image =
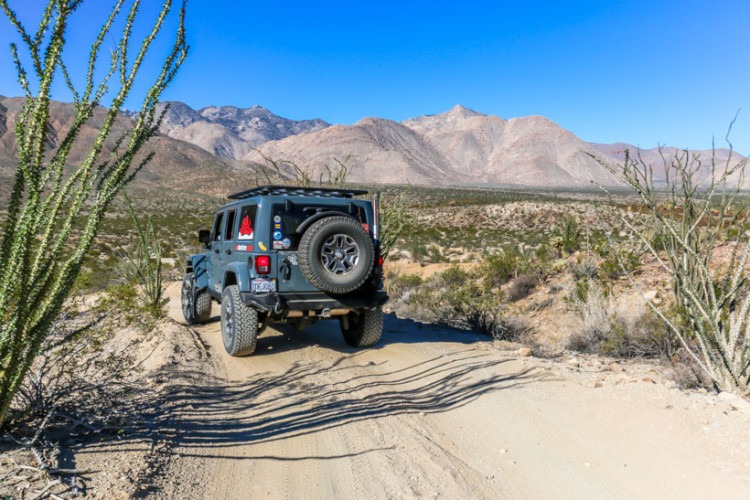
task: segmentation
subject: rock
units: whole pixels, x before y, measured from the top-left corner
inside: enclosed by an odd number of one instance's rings
[[[533,350],[528,347],[523,347],[519,349],[518,348],[517,354],[518,356],[523,357],[528,357],[532,355],[532,351]]]
[[[611,371],[617,373],[624,371],[624,370],[621,365],[620,365],[617,363],[611,363],[610,366]]]
[[[644,293],[643,296],[646,300],[651,301],[652,301],[657,297],[658,293],[656,290],[651,290]]]

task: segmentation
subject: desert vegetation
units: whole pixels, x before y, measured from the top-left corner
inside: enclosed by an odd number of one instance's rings
[[[32,32],[23,25],[7,1],[0,1],[0,8],[17,32],[22,51],[15,43],[11,47],[19,82],[26,95],[25,104],[15,122],[15,132],[18,149],[18,167],[3,219],[3,234],[0,248],[0,423],[3,427],[10,414],[12,420],[39,412],[38,403],[65,400],[51,395],[42,380],[50,367],[64,367],[55,379],[74,387],[69,375],[84,376],[86,370],[79,370],[66,361],[82,362],[81,347],[67,343],[82,335],[89,328],[74,328],[71,334],[59,334],[65,323],[67,299],[79,275],[105,215],[117,194],[153,156],[139,154],[143,146],[158,130],[162,116],[155,110],[161,94],[173,79],[187,52],[184,30],[184,4],[175,8],[170,0],[165,2],[140,42],[133,34],[133,25],[139,11],[139,3],[118,2],[93,35],[91,51],[83,61],[73,61],[68,54],[63,57],[68,27],[82,1],[50,1],[41,13],[38,27]],[[114,126],[124,104],[131,94],[146,56],[168,19],[174,15],[178,20],[171,47],[143,97],[143,104],[132,127],[120,136]],[[50,101],[52,90],[59,81],[67,88],[75,106],[75,115],[68,130],[61,137],[50,137]],[[97,70],[106,41],[115,41],[105,73]],[[68,162],[73,147],[87,149],[88,153],[82,163],[71,168]],[[81,63],[87,70],[81,86],[68,72],[68,66]],[[82,128],[93,120],[98,120],[98,131],[93,139],[80,136]],[[149,256],[132,267],[150,267],[155,260]],[[43,407],[44,421],[48,421],[52,412]],[[37,367],[36,376],[26,376],[33,367]],[[150,234],[148,229],[139,229],[142,235]],[[147,253],[155,249],[142,247],[142,252]],[[141,283],[141,289],[146,290],[150,283]],[[109,99],[107,109],[101,107]]]

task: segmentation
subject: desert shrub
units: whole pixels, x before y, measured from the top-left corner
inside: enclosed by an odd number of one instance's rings
[[[616,299],[607,289],[597,282],[588,281],[579,289],[571,297],[571,303],[582,319],[580,330],[569,338],[566,347],[575,351],[626,358],[645,357],[659,357],[669,359],[679,347],[676,337],[669,331],[657,316],[642,304],[633,304]]]
[[[567,214],[558,225],[556,229],[556,234],[558,237],[556,244],[560,251],[566,253],[572,253],[580,249],[582,236],[580,227],[575,217],[568,215]]]
[[[509,301],[514,302],[522,299],[530,295],[539,283],[539,277],[532,274],[523,274],[512,280],[506,291],[506,295]]]
[[[114,311],[124,320],[127,325],[140,320],[143,316],[142,305],[138,291],[134,284],[129,282],[122,282],[111,285],[104,290],[99,301],[95,307],[98,312]]]
[[[571,265],[571,271],[576,282],[592,280],[598,278],[599,269],[594,261],[588,258],[584,258],[584,259]]]
[[[414,197],[414,193],[410,191],[401,191],[395,194],[386,193],[381,196],[378,194],[377,200],[380,216],[380,236],[379,234],[380,253],[384,260],[387,258],[395,248],[397,243],[406,230],[412,218],[409,208],[413,202]]]
[[[438,263],[443,262],[447,260],[442,251],[440,247],[435,245],[430,245],[428,248],[427,257],[431,263]]]
[[[474,330],[486,334],[496,340],[517,340],[530,329],[519,318],[507,318],[504,313],[503,296],[499,291],[492,292],[484,290],[474,276],[457,266],[452,266],[445,271],[434,275],[417,290],[411,298],[411,302],[428,310],[432,320],[457,328]]]
[[[631,250],[623,250],[611,249],[607,255],[599,265],[602,276],[611,279],[615,279],[633,272],[639,267],[641,258],[638,252]]]
[[[392,300],[397,300],[403,297],[407,291],[415,289],[421,286],[423,282],[422,278],[418,275],[414,274],[402,274],[390,272],[386,276],[386,289]]]
[[[485,290],[491,290],[503,285],[520,274],[528,271],[531,267],[528,256],[523,253],[517,246],[505,246],[498,253],[485,257],[479,267],[479,272],[482,277]]]

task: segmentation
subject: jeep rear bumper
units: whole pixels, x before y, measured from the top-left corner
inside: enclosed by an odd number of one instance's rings
[[[327,310],[372,308],[384,304],[389,298],[385,291],[380,290],[375,292],[368,292],[364,294],[349,294],[345,296],[332,296],[322,292],[278,293],[257,294],[250,292],[241,292],[241,299],[243,303],[264,312],[272,312],[279,315],[292,311],[318,311]]]

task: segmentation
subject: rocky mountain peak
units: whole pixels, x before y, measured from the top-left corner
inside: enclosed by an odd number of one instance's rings
[[[487,116],[484,114],[465,107],[459,104],[457,104],[448,111],[438,116],[444,116],[448,118],[461,118],[463,119],[478,116]]]
[[[162,126],[162,132],[172,137],[190,142],[212,153],[225,158],[238,159],[246,155],[252,148],[271,140],[279,140],[292,135],[326,128],[330,125],[321,119],[296,121],[281,117],[258,105],[246,108],[229,105],[220,106],[210,105],[196,111],[184,103],[173,102]]]

